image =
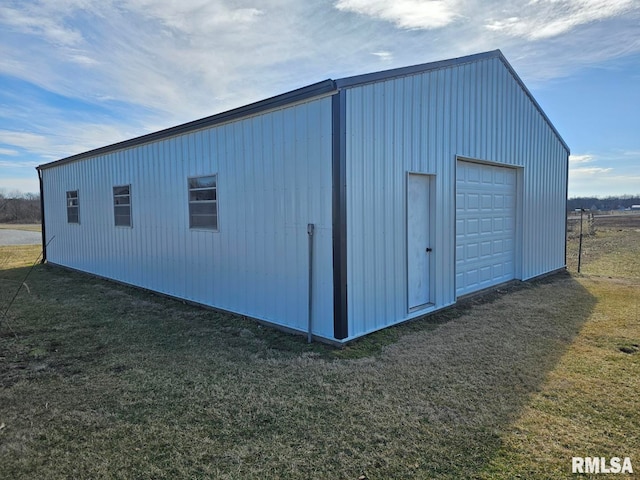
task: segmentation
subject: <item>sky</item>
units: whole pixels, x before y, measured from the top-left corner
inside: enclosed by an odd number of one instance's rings
[[[640,194],[640,0],[125,0],[0,0],[0,193],[38,193],[38,180],[34,166],[234,108],[329,78],[338,78],[451,58],[500,48],[570,147],[569,197]]]

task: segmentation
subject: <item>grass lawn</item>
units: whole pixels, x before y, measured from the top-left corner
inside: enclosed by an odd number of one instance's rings
[[[576,281],[585,288],[596,301],[591,314],[578,335],[547,376],[539,391],[532,395],[517,420],[513,422],[502,436],[503,445],[484,470],[481,478],[514,478],[515,473],[524,478],[569,478],[570,464],[566,459],[572,456],[631,457],[635,475],[640,471],[640,321],[640,229],[598,229],[596,236],[584,237],[581,275],[577,273],[578,240],[571,240],[568,246],[568,266]]]
[[[631,456],[635,471],[640,471],[640,312],[640,231],[613,228],[586,239],[582,275],[574,273],[576,241],[569,242],[570,273],[506,288],[422,320],[373,334],[341,350],[317,344],[307,345],[304,338],[283,334],[237,316],[216,313],[77,273],[40,265],[35,268],[0,326],[0,478],[93,478],[357,479],[460,478],[571,478],[571,456]],[[38,254],[38,247],[0,247],[0,316]]]

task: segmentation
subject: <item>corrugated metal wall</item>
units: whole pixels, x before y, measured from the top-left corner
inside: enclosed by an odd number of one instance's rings
[[[49,261],[178,297],[232,311],[303,331],[307,328],[308,223],[315,223],[314,282],[314,334],[333,339],[333,312],[331,170],[331,99],[326,97],[219,126],[112,153],[43,170],[47,241],[56,236],[46,250]],[[189,230],[187,177],[218,173],[218,198],[219,232]],[[132,228],[114,226],[112,186],[131,184]],[[65,191],[79,190],[80,224],[67,224]]]
[[[455,169],[457,156],[523,167],[522,200],[521,264],[517,270],[526,279],[564,266],[566,175],[567,151],[521,87],[498,57],[415,75],[349,88],[346,97],[347,143],[346,147],[348,196],[347,204],[348,238],[349,334],[351,338],[418,315],[407,313],[406,220],[406,172],[435,174],[435,217],[432,224],[435,231],[432,260],[435,264],[434,309],[455,303]]]

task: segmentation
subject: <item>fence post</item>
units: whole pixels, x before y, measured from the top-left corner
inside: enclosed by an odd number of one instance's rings
[[[584,208],[580,208],[580,225],[579,244],[579,248],[578,269],[578,273],[580,273],[581,269],[581,255],[582,251],[583,231],[583,216]]]

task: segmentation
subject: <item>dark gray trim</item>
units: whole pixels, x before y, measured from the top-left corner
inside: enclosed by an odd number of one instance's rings
[[[557,137],[565,149],[570,153],[570,149],[564,140],[516,72],[499,49],[491,51],[450,59],[383,71],[349,77],[335,80],[335,83],[338,89],[349,88],[400,77],[419,74],[444,68],[452,67],[484,60],[495,58],[500,59],[507,69],[529,98]]]
[[[47,259],[46,250],[46,239],[45,216],[45,212],[44,193],[42,173],[40,170],[37,170],[39,181],[40,198],[41,216],[41,224],[42,246],[42,256],[41,263],[45,263]]]
[[[332,99],[332,214],[333,248],[334,325],[334,337],[340,341],[348,336],[347,279],[347,249],[346,168],[346,114],[345,91],[339,91]]]
[[[68,157],[38,166],[37,170],[42,170],[68,163],[144,144],[208,127],[254,115],[268,110],[285,106],[296,102],[331,93],[341,89],[349,88],[399,77],[418,74],[439,69],[456,66],[488,59],[499,58],[518,83],[548,124],[566,150],[570,152],[568,146],[535,99],[499,49],[487,52],[481,53],[440,61],[416,65],[333,80],[329,79],[260,101],[218,114],[159,131]]]
[[[193,131],[257,114],[268,110],[285,106],[290,104],[333,92],[336,90],[335,82],[329,79],[276,96],[231,110],[197,120],[173,127],[82,153],[38,166],[37,170],[42,170],[68,163],[144,144]]]
[[[569,172],[569,167],[568,154],[567,152],[566,172],[565,195],[565,213],[564,217],[565,227],[565,231],[564,254],[564,264],[566,269],[567,263],[567,252],[568,230],[568,194]]]
[[[440,69],[497,57],[502,55],[499,49],[492,51],[439,61],[404,67],[354,76],[335,80],[336,85],[338,89],[353,87],[400,77],[418,74]]]

